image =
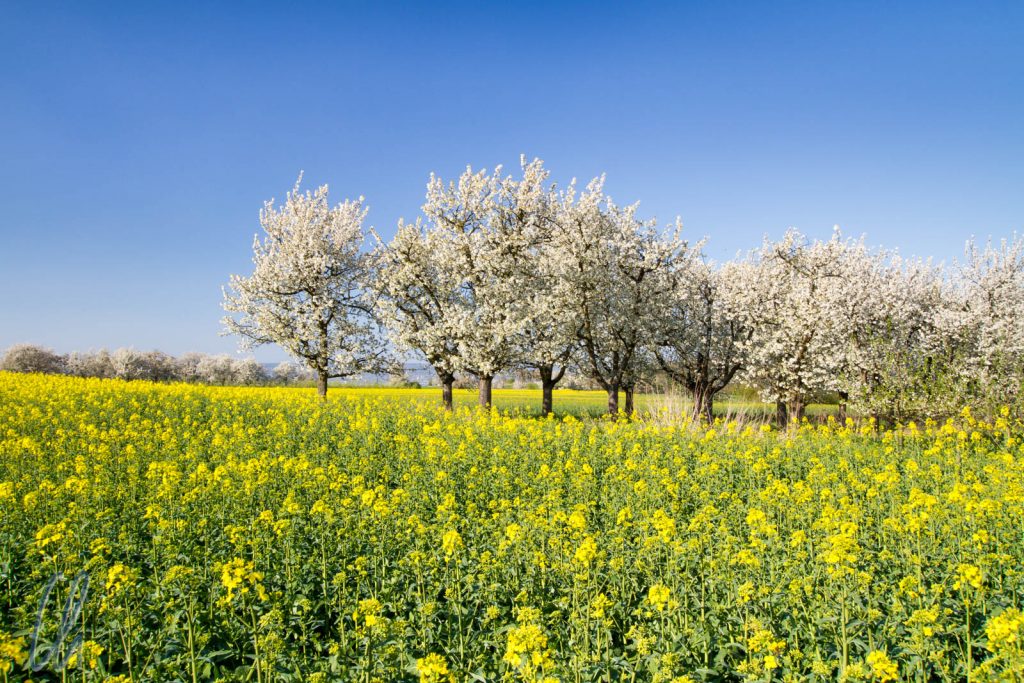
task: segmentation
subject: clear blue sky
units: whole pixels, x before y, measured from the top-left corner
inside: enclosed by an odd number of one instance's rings
[[[26,340],[64,350],[125,346],[171,351],[235,352],[235,340],[219,336],[221,287],[231,272],[247,272],[261,201],[285,194],[302,168],[308,184],[330,183],[333,200],[365,194],[372,224],[389,236],[398,218],[416,215],[430,170],[450,177],[466,166],[515,165],[521,153],[542,157],[559,182],[608,172],[608,191],[620,202],[640,200],[643,212],[667,222],[679,214],[693,237],[710,236],[710,254],[725,258],[794,226],[813,236],[828,236],[833,225],[906,253],[952,259],[970,234],[1004,236],[1024,229],[1024,2],[508,3],[309,4],[207,3],[4,3],[0,38],[0,347]],[[256,356],[269,362],[285,356],[269,348]]]

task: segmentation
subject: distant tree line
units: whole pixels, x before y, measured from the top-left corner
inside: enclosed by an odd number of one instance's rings
[[[8,372],[62,374],[82,377],[163,382],[181,382],[220,385],[254,385],[276,384],[287,385],[313,382],[313,375],[301,365],[284,361],[270,371],[253,359],[239,359],[226,355],[210,355],[199,353],[188,353],[175,357],[159,351],[140,351],[130,348],[121,348],[112,352],[105,350],[59,354],[47,348],[30,344],[18,344],[7,349],[0,360],[0,370]]]
[[[839,396],[841,418],[850,406],[860,414],[891,420],[946,416],[967,405],[988,411],[1018,401],[1024,379],[1024,242],[1018,238],[996,244],[968,241],[963,260],[946,267],[867,246],[836,231],[829,240],[811,240],[794,230],[731,261],[717,264],[703,254],[703,243],[684,240],[679,221],[664,229],[638,215],[637,205],[620,206],[605,194],[603,176],[583,187],[551,185],[541,160],[524,161],[517,177],[469,169],[452,182],[431,175],[419,218],[401,222],[390,242],[363,228],[366,211],[362,198],[330,208],[326,186],[302,194],[297,183],[281,207],[268,200],[260,217],[265,236],[254,240],[254,273],[233,277],[225,291],[226,329],[241,336],[246,347],[278,343],[315,375],[322,396],[330,378],[395,370],[392,351],[425,359],[439,376],[444,404],[451,409],[455,378],[474,377],[482,406],[490,406],[492,379],[500,372],[529,370],[538,378],[544,413],[552,409],[553,390],[569,370],[583,374],[608,393],[608,412],[618,413],[620,392],[630,412],[636,387],[656,374],[669,377],[692,395],[694,417],[710,419],[715,396],[734,381],[756,389],[763,400],[775,403],[780,424],[800,420],[810,399],[825,392]],[[376,243],[364,249],[368,234]]]

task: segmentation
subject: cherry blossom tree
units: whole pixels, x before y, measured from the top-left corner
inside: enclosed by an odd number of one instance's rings
[[[415,351],[421,354],[435,371],[442,385],[442,402],[449,411],[453,406],[453,387],[457,374],[463,367],[460,352],[460,345],[465,306],[461,278],[452,246],[440,232],[426,230],[421,220],[411,224],[400,221],[394,239],[387,243],[374,233],[378,243],[373,253],[375,276],[373,283],[380,315],[386,326],[391,341],[401,351]]]
[[[846,421],[848,403],[855,405],[860,412],[884,420],[897,420],[912,414],[932,398],[931,390],[939,381],[937,359],[941,357],[936,317],[949,289],[944,285],[941,270],[924,261],[909,261],[883,249],[869,249],[862,240],[844,242],[836,266],[837,275],[821,293],[821,299],[831,313],[832,330],[838,336],[835,387],[839,397],[839,420]]]
[[[175,369],[175,376],[178,381],[193,383],[201,381],[198,371],[198,367],[205,355],[197,352],[188,352],[176,358],[174,363]]]
[[[666,314],[666,308],[687,262],[695,253],[681,237],[679,222],[667,235],[657,230],[654,222],[638,219],[636,204],[624,207],[617,206],[603,194],[603,178],[593,180],[579,197],[567,196],[558,231],[562,274],[569,288],[569,296],[576,308],[581,363],[595,382],[608,393],[608,414],[617,414],[619,390],[626,390],[627,412],[631,412],[633,390],[644,368],[646,357],[655,339],[659,322]]]
[[[966,243],[964,261],[957,264],[957,275],[960,333],[964,359],[964,404],[974,403],[991,410],[999,404],[1009,404],[1019,399],[1024,379],[1024,240],[1015,236],[996,244],[989,241],[982,247],[973,238]]]
[[[839,315],[847,315],[856,321],[851,327],[839,380],[841,401],[847,397],[860,413],[891,421],[899,421],[919,416],[937,416],[959,407],[948,405],[943,397],[950,390],[956,364],[950,355],[959,344],[954,342],[957,324],[950,327],[945,322],[951,320],[952,291],[942,269],[927,261],[903,259],[895,255],[885,256],[880,252],[870,262],[848,263],[854,268],[843,278],[842,287],[858,303],[838,308]],[[840,419],[844,418],[841,403]]]
[[[468,168],[457,181],[446,183],[432,175],[423,212],[430,224],[451,242],[457,269],[463,274],[462,290],[464,307],[459,337],[461,366],[479,379],[479,401],[482,406],[490,406],[493,375],[517,365],[517,360],[538,369],[547,388],[545,395],[550,405],[550,390],[556,382],[554,367],[562,357],[549,348],[560,330],[548,326],[552,321],[553,292],[541,289],[552,285],[549,247],[556,206],[554,188],[547,185],[549,175],[538,158],[530,162],[521,157],[521,177],[503,176],[498,166],[491,175]]]
[[[235,359],[233,363],[232,372],[232,378],[234,383],[242,385],[251,386],[264,384],[268,380],[268,375],[265,369],[259,362],[252,358]]]
[[[234,380],[234,359],[225,353],[216,355],[204,355],[197,365],[196,370],[198,374],[199,381],[205,384],[222,385],[230,385]]]
[[[1024,332],[1024,307],[1020,306],[1024,284],[1021,245],[1011,241],[981,246],[971,240],[966,246],[965,259],[949,272],[926,261],[901,259],[893,255],[886,262],[879,251],[872,260],[849,253],[840,289],[848,299],[835,305],[837,317],[850,321],[848,343],[843,352],[839,388],[861,412],[891,423],[921,417],[944,417],[968,405],[990,413],[1019,396],[1023,361],[1021,336]]]
[[[522,158],[518,176],[469,168],[452,181],[431,174],[420,216],[412,224],[400,220],[395,238],[366,254],[361,250],[366,212],[361,200],[328,207],[326,186],[301,195],[297,184],[281,208],[268,201],[260,215],[266,239],[254,241],[254,273],[248,277],[233,276],[224,301],[226,329],[241,336],[246,347],[277,342],[316,373],[321,396],[329,378],[392,370],[378,320],[396,349],[423,355],[439,376],[444,404],[451,410],[455,377],[469,374],[477,379],[480,405],[491,406],[493,378],[501,371],[531,369],[541,377],[543,414],[553,410],[553,390],[569,368],[584,372],[608,393],[608,412],[618,413],[620,390],[631,413],[636,385],[658,368],[694,395],[694,416],[711,419],[714,396],[737,378],[757,388],[764,400],[776,402],[779,424],[799,423],[809,400],[826,392],[838,392],[842,419],[848,402],[861,412],[892,420],[951,411],[958,403],[989,407],[1019,398],[1024,387],[1024,241],[1017,238],[999,245],[968,243],[965,260],[949,273],[926,262],[906,260],[835,233],[830,240],[811,241],[793,229],[745,258],[719,266],[701,260],[700,247],[683,241],[679,221],[665,232],[637,215],[637,205],[618,206],[605,195],[602,176],[577,193],[575,181],[559,191],[541,161]]]
[[[841,363],[840,349],[845,342],[845,323],[832,314],[830,290],[841,278],[841,257],[847,246],[838,230],[829,241],[810,242],[798,231],[790,230],[778,244],[766,241],[745,267],[735,272],[743,274],[745,282],[740,307],[752,332],[742,346],[747,358],[743,373],[743,379],[758,388],[764,400],[776,402],[778,424],[799,423],[812,392],[835,390]]]
[[[69,374],[80,377],[113,378],[115,375],[110,352],[105,348],[98,351],[73,352],[68,355],[67,368]]]
[[[574,357],[578,350],[577,332],[579,327],[578,311],[573,304],[569,283],[557,275],[557,263],[551,253],[554,249],[550,243],[539,247],[535,256],[526,262],[527,274],[522,280],[521,307],[522,311],[517,333],[517,365],[534,370],[538,373],[542,391],[541,413],[546,416],[553,411],[553,391],[574,362]]]
[[[127,380],[168,381],[176,379],[177,375],[177,369],[175,359],[167,354],[157,350],[142,352],[132,348],[119,348],[108,357],[114,377]]]
[[[742,276],[743,266],[731,262],[720,266],[704,260],[695,260],[686,271],[670,300],[667,312],[659,331],[654,353],[660,367],[672,380],[682,385],[693,397],[692,417],[712,421],[714,396],[726,387],[744,366],[746,353],[743,344],[751,338],[752,330],[747,318],[739,308],[741,290],[745,282]]]
[[[418,350],[434,367],[445,389],[445,404],[449,405],[450,387],[457,373],[467,372],[478,378],[480,406],[491,406],[493,377],[500,371],[514,367],[522,359],[533,364],[531,351],[553,334],[546,327],[545,309],[537,306],[548,298],[537,289],[552,282],[542,269],[543,249],[550,235],[551,193],[545,186],[548,176],[540,159],[528,163],[523,158],[521,179],[502,175],[500,166],[490,173],[468,169],[455,181],[446,182],[434,175],[429,179],[422,220],[411,226],[402,223],[392,244],[378,247],[379,266],[377,284],[394,343],[401,348]],[[540,358],[546,354],[542,349],[538,361],[549,371],[557,359]]]
[[[114,371],[114,376],[119,379],[132,380],[149,379],[149,364],[144,353],[129,347],[123,347],[115,350],[111,356],[111,361]]]
[[[823,309],[831,311],[832,332],[836,337],[837,347],[835,388],[839,397],[839,420],[844,422],[851,394],[858,393],[862,399],[877,382],[876,369],[886,334],[895,332],[901,321],[891,305],[904,293],[902,272],[889,266],[890,255],[882,250],[870,250],[863,240],[838,243],[836,234],[833,243],[840,244],[833,267],[835,274],[818,293]]]
[[[314,192],[299,193],[300,177],[283,206],[275,207],[273,200],[267,201],[259,217],[265,234],[264,241],[254,238],[254,272],[249,276],[232,275],[229,287],[224,293],[224,310],[237,315],[223,318],[227,331],[241,336],[244,349],[275,342],[316,373],[319,396],[326,397],[328,379],[368,373],[388,373],[394,368],[386,346],[381,340],[368,285],[371,270],[368,256],[360,250],[364,241],[363,224],[367,212],[362,200],[346,201],[332,208],[328,202],[328,185],[323,185]]]
[[[427,198],[421,210],[432,228],[449,245],[450,265],[461,275],[459,316],[455,319],[461,369],[477,377],[479,385],[479,402],[482,407],[491,406],[493,377],[500,371],[511,366],[516,358],[515,336],[518,330],[522,305],[518,290],[523,260],[530,236],[524,229],[531,220],[529,209],[516,207],[517,192],[512,180],[502,178],[500,165],[490,175],[484,170],[475,172],[468,167],[457,181],[446,182],[432,174],[427,189]]]
[[[499,187],[494,204],[497,231],[501,238],[493,258],[512,268],[503,274],[513,286],[506,294],[514,312],[513,365],[535,370],[540,378],[542,392],[541,413],[547,415],[553,411],[553,390],[565,375],[577,348],[578,317],[572,301],[572,291],[560,270],[560,250],[557,243],[557,230],[564,197],[575,193],[575,180],[561,196],[553,184],[547,184],[549,175],[538,158],[528,163],[522,157],[522,179],[505,178]]]
[[[294,384],[312,379],[308,369],[301,365],[286,361],[283,361],[274,367],[270,374],[270,379],[276,383],[284,385],[289,385]]]
[[[39,373],[58,374],[63,373],[67,368],[67,359],[49,349],[31,344],[17,344],[7,349],[0,360],[0,371],[24,373]]]

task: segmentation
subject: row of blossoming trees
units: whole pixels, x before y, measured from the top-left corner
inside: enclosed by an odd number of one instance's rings
[[[419,219],[399,223],[395,237],[386,243],[370,228],[376,247],[364,251],[366,210],[362,198],[330,207],[327,186],[302,194],[297,183],[282,207],[268,201],[260,214],[265,237],[254,241],[254,273],[232,277],[225,294],[226,326],[248,345],[278,343],[315,372],[322,396],[330,378],[394,371],[394,352],[419,354],[436,370],[449,408],[456,376],[467,374],[479,379],[479,403],[490,406],[492,380],[499,371],[528,368],[536,372],[543,389],[543,411],[552,409],[552,391],[569,367],[576,367],[608,392],[608,411],[617,413],[620,390],[630,411],[634,388],[651,373],[662,372],[693,394],[695,415],[710,417],[715,395],[734,380],[756,387],[766,401],[776,402],[780,423],[800,419],[811,396],[831,391],[863,413],[898,419],[947,413],[968,404],[989,408],[1017,397],[1024,372],[1024,246],[1020,240],[982,248],[969,242],[964,262],[947,269],[927,261],[909,260],[835,233],[828,241],[809,241],[795,230],[739,259],[717,265],[681,236],[679,221],[665,230],[638,215],[637,206],[614,204],[599,177],[585,187],[552,185],[541,161],[523,162],[519,177],[468,169],[454,182],[431,176]]]
[[[32,344],[17,344],[7,349],[0,358],[0,371],[24,373],[63,374],[79,377],[88,378],[197,383],[219,385],[233,385],[292,384],[312,381],[312,376],[305,367],[289,362],[281,363],[269,371],[252,358],[233,358],[225,354],[215,355],[188,353],[175,357],[157,350],[141,351],[131,348],[119,348],[112,352],[106,349],[58,354],[50,349]]]

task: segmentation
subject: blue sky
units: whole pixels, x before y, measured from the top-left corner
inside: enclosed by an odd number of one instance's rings
[[[709,254],[724,259],[792,226],[825,238],[833,226],[907,253],[953,259],[971,234],[1002,236],[1024,230],[1024,2],[506,3],[334,3],[291,5],[207,3],[6,3],[0,33],[0,348],[25,340],[66,350],[127,346],[171,351],[235,352],[236,340],[219,336],[221,287],[232,272],[247,272],[262,200],[283,196],[303,168],[307,185],[330,183],[333,201],[365,194],[372,224],[389,236],[399,216],[416,216],[430,171],[453,177],[465,167],[515,166],[521,153],[543,158],[559,182],[608,173],[607,191],[619,202],[641,201],[642,213],[668,222],[679,214],[693,237],[709,236]],[[255,354],[267,362],[285,357],[275,348]]]

